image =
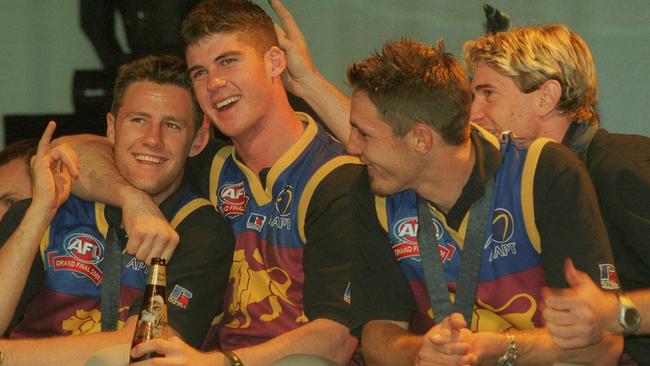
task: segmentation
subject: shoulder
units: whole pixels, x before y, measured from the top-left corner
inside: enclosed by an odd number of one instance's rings
[[[610,133],[604,130],[599,130],[595,136],[589,148],[587,158],[587,166],[591,175],[595,181],[606,180],[611,180],[620,175],[632,176],[637,175],[646,175],[650,174],[650,138],[644,136]]]
[[[537,175],[541,174],[553,176],[569,170],[574,171],[584,171],[584,165],[574,153],[568,147],[556,142],[550,141],[542,145],[536,170]]]
[[[176,228],[180,238],[180,242],[177,251],[186,253],[191,252],[193,257],[204,255],[220,253],[222,249],[226,249],[234,246],[235,237],[230,226],[221,215],[216,212],[214,206],[210,205],[202,205],[193,210],[183,218]]]

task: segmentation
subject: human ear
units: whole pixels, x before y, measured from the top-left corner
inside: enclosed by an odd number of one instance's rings
[[[208,142],[209,138],[209,125],[202,125],[196,133],[193,140],[188,156],[193,157],[197,155],[204,149]]]
[[[276,46],[272,46],[265,54],[265,58],[268,62],[270,75],[273,77],[281,76],[286,68],[286,58],[284,52],[280,48]]]
[[[113,145],[115,144],[115,116],[110,112],[109,111],[106,115],[107,129],[106,135],[110,143]]]
[[[562,95],[562,88],[560,84],[557,80],[547,80],[540,86],[538,90],[539,96],[538,105],[540,109],[540,115],[544,116],[556,110],[557,105],[559,102]]]
[[[433,138],[432,134],[433,132],[430,127],[422,123],[418,123],[408,132],[407,137],[411,145],[418,154],[423,155],[427,153],[431,150],[433,142]]]

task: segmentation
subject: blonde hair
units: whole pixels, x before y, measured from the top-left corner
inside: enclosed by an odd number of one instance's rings
[[[518,28],[508,31],[483,36],[477,40],[465,42],[463,51],[466,71],[470,77],[482,61],[499,73],[512,79],[522,92],[529,93],[536,90],[547,80],[557,80],[562,88],[562,94],[556,108],[562,112],[573,122],[598,125],[598,113],[596,108],[598,87],[594,62],[590,51],[585,41],[577,34],[569,30],[565,25],[556,24],[539,26]]]

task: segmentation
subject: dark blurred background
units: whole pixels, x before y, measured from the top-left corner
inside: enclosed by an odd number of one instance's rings
[[[3,46],[3,56],[0,60],[0,114],[6,131],[0,130],[0,149],[5,139],[10,142],[26,136],[39,136],[48,119],[58,120],[60,133],[90,132],[105,134],[105,114],[110,107],[112,83],[116,66],[144,54],[157,53],[182,53],[178,36],[181,20],[197,0],[61,0],[53,1],[31,0],[4,1],[0,17],[0,42]],[[404,0],[284,0],[285,5],[293,12],[310,45],[315,62],[323,74],[345,90],[345,71],[348,64],[368,55],[386,40],[407,35],[431,43],[444,36],[448,50],[460,56],[463,42],[484,33],[483,3],[472,0]],[[650,82],[647,63],[650,59],[650,1],[632,0],[614,3],[606,0],[575,0],[517,1],[497,0],[488,3],[510,14],[512,26],[554,22],[564,23],[582,35],[589,44],[596,60],[601,89],[600,108],[603,126],[613,131],[650,135],[650,124],[646,122],[647,88]],[[266,0],[254,0],[268,10]]]

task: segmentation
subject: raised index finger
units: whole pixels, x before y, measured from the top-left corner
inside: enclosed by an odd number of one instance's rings
[[[37,155],[43,155],[49,150],[49,146],[53,135],[56,128],[56,123],[53,121],[49,121],[44,132],[39,141],[37,151]]]

